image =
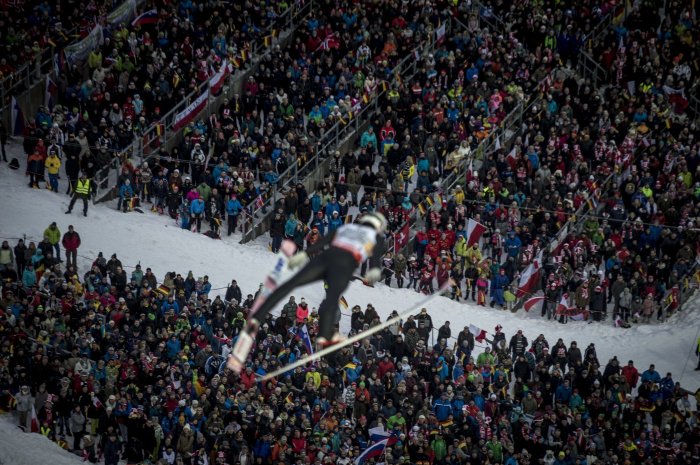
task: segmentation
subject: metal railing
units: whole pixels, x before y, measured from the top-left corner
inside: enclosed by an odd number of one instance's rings
[[[98,187],[97,199],[103,194],[99,192],[110,187],[110,177],[114,174],[111,169],[118,170],[122,162],[133,157],[139,158],[140,164],[150,159],[161,146],[167,146],[182,134],[181,129],[174,129],[173,126],[176,115],[186,108],[208,88],[209,82],[208,80],[201,83],[158,120],[154,122],[126,148],[116,155],[114,162],[100,170],[101,175],[94,178]],[[280,16],[260,34],[261,39],[251,46],[250,59],[245,63],[254,68],[259,62],[272,48],[274,44],[279,43],[281,36],[292,32],[298,24],[299,20],[305,18],[313,9],[314,0],[310,0],[301,5],[296,1]],[[224,90],[231,88],[233,82],[241,77],[248,70],[242,69],[237,69],[228,77]],[[272,45],[269,46],[264,45],[264,38],[273,35],[273,30],[279,29],[283,32],[274,36]],[[205,109],[209,113],[214,100],[218,101],[226,92],[222,92],[220,96],[210,96]]]
[[[298,182],[300,178],[310,174],[314,174],[319,181],[331,161],[330,150],[337,147],[343,142],[356,135],[370,117],[380,110],[379,105],[388,90],[382,90],[354,115],[350,125],[339,121],[326,131],[317,144],[317,149],[311,160],[307,161],[301,168],[297,160],[281,174],[270,196],[248,216],[248,221],[244,222],[243,229],[242,243],[249,242],[265,232],[270,219],[274,213],[277,201],[281,198],[280,194]],[[395,83],[398,75],[402,81],[410,81],[418,73],[416,55],[424,56],[433,51],[436,43],[434,34],[430,34],[423,42],[405,56],[394,69],[394,76],[391,85]],[[451,20],[447,19],[446,31],[451,30]],[[308,169],[313,166],[313,170]]]

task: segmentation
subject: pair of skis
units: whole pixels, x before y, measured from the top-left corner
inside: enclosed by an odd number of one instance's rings
[[[421,308],[429,304],[452,286],[452,280],[450,279],[434,293],[427,296],[405,310],[401,311],[398,315],[368,329],[358,333],[331,346],[326,347],[313,353],[299,359],[278,369],[257,377],[257,381],[264,383],[279,376],[292,371],[311,362],[318,360],[343,348],[358,342],[395,324],[413,314]]]
[[[276,257],[275,265],[273,269],[266,277],[261,292],[255,300],[250,310],[248,318],[249,323],[257,311],[282,281],[283,275],[287,268],[288,259],[296,252],[296,246],[294,242],[289,240],[284,240]],[[256,334],[249,334],[244,327],[239,334],[236,343],[229,354],[226,367],[238,374],[241,372],[252,349],[255,342]]]

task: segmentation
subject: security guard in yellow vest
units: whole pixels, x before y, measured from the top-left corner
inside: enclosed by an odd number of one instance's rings
[[[79,198],[83,200],[83,212],[84,216],[87,216],[88,204],[88,200],[91,190],[91,181],[87,178],[85,173],[83,172],[80,177],[76,184],[71,201],[69,205],[69,209],[64,213],[70,214],[72,210],[74,205]]]

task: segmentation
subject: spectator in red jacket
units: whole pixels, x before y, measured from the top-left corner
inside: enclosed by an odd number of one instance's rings
[[[78,233],[74,229],[73,225],[69,225],[68,230],[64,235],[62,239],[62,244],[65,250],[66,254],[66,268],[72,266],[77,272],[77,250],[80,246],[81,242],[81,239]]]
[[[639,373],[637,369],[634,365],[632,360],[630,360],[627,366],[622,368],[622,374],[626,380],[629,385],[631,389],[634,389],[637,385],[639,378]]]

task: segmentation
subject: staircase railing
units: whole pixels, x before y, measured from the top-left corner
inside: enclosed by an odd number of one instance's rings
[[[176,116],[185,109],[208,89],[209,81],[201,83],[187,95],[174,107],[167,112],[157,121],[151,124],[140,137],[136,137],[130,145],[115,155],[113,162],[101,169],[95,179],[98,190],[96,198],[100,198],[105,195],[104,191],[113,186],[112,178],[116,180],[115,172],[120,168],[121,163],[129,159],[138,159],[140,163],[151,159],[162,145],[169,148],[176,144],[181,136],[182,131],[173,127]],[[217,107],[236,82],[242,81],[244,75],[256,69],[261,59],[268,55],[274,45],[280,43],[294,31],[301,21],[313,11],[314,5],[314,0],[303,2],[293,2],[279,17],[260,34],[260,40],[253,42],[250,46],[250,68],[237,70],[228,77],[221,93],[217,96],[210,96],[206,105],[195,117],[205,110],[209,116],[212,107]],[[266,45],[264,40],[269,37],[271,41],[270,45]],[[283,31],[279,33],[273,33],[277,30]]]

